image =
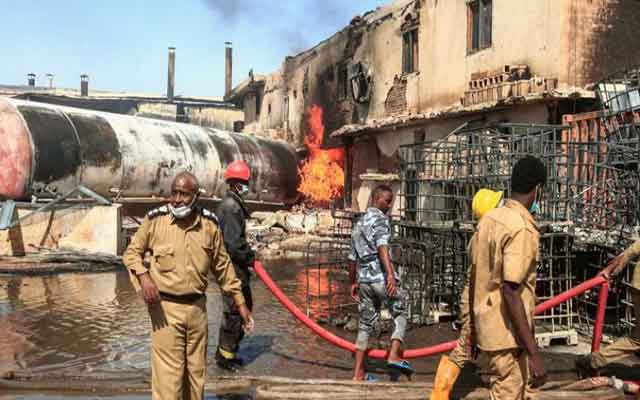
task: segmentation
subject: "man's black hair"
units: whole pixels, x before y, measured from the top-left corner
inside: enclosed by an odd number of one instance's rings
[[[373,191],[372,194],[372,200],[374,201],[378,199],[382,194],[386,192],[394,194],[390,186],[383,184],[379,184],[381,185],[376,186]]]
[[[539,159],[530,155],[528,155],[517,161],[513,169],[511,179],[511,192],[516,193],[523,194],[531,192],[537,185],[545,185],[547,179],[546,168],[543,162]]]

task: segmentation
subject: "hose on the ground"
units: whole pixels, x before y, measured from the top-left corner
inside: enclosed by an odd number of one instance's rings
[[[267,287],[283,306],[301,322],[309,328],[316,334],[332,344],[351,352],[355,352],[356,349],[354,344],[330,332],[322,327],[302,312],[283,292],[271,278],[259,261],[256,261],[254,265],[255,272]],[[598,276],[585,282],[538,305],[535,309],[535,313],[538,314],[548,310],[605,282],[605,278]],[[456,347],[457,341],[451,341],[436,345],[413,349],[403,351],[403,357],[408,359],[425,357],[442,353],[452,350]],[[367,352],[368,357],[383,359],[387,357],[387,350],[375,349]]]

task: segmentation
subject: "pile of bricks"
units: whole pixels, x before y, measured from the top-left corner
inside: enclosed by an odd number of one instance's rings
[[[512,97],[522,97],[533,94],[537,94],[548,93],[557,88],[559,80],[555,79],[532,76],[528,66],[524,65],[506,65],[498,70],[473,73],[469,82],[469,87],[462,99],[463,107],[490,102],[499,102]]]

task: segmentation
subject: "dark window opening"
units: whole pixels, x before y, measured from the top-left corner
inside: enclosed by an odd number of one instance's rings
[[[469,52],[476,51],[491,47],[492,43],[492,0],[475,0],[469,3],[468,16],[468,30]]]
[[[403,73],[410,73],[418,71],[418,29],[414,29],[403,33]]]
[[[268,107],[268,114],[271,114],[272,108],[271,109],[271,105],[269,102]]]
[[[346,98],[348,93],[348,73],[347,64],[343,63],[338,66],[337,71],[337,90],[338,100],[342,100]]]

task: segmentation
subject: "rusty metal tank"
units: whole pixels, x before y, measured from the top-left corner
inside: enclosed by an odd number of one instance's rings
[[[291,204],[296,200],[299,180],[297,171],[298,161],[294,148],[284,142],[186,124],[93,111],[6,98],[0,98],[0,198],[23,199],[33,195],[41,197],[54,196],[68,191],[81,184],[105,196],[113,197],[118,191],[121,197],[141,197],[168,196],[173,176],[180,171],[189,170],[195,174],[208,195],[222,196],[226,188],[223,175],[226,165],[235,159],[243,159],[250,165],[252,173],[251,191],[248,200]]]

